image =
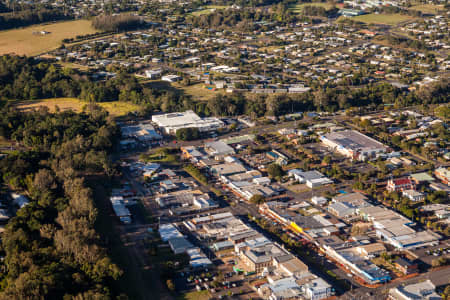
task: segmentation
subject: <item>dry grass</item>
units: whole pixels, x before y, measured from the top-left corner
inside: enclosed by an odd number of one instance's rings
[[[329,3],[316,3],[310,2],[312,3],[299,3],[292,5],[289,6],[289,10],[293,12],[294,13],[301,13],[304,7],[307,6],[313,6],[322,7],[328,10],[329,8],[330,10],[333,6],[333,4]]]
[[[302,193],[311,190],[305,185],[307,184],[296,184],[294,185],[284,186],[288,189],[293,192],[299,194],[297,193]]]
[[[410,9],[418,11],[421,11],[422,13],[431,14],[435,14],[439,12],[437,11],[441,11],[444,10],[444,6],[443,5],[425,4],[419,4],[421,5],[417,5],[410,7]]]
[[[221,89],[222,90],[215,90],[215,91],[207,89],[203,83],[196,84],[188,86],[183,86],[179,84],[176,83],[171,85],[177,89],[182,90],[184,94],[192,96],[194,100],[197,100],[206,101],[212,98],[216,95],[221,93],[225,93],[225,91]]]
[[[61,111],[72,110],[78,112],[82,111],[86,103],[79,100],[75,98],[53,98],[33,101],[35,100],[17,102],[17,106],[20,110],[27,111],[34,109],[37,109],[42,106],[48,107],[50,111],[54,112],[57,106]],[[109,102],[97,103],[102,107],[109,112],[112,116],[122,116],[134,111],[138,111],[140,108],[140,106],[130,103],[126,102],[112,101],[114,102]]]
[[[215,10],[219,10],[228,8],[228,6],[214,5],[209,5],[204,8],[204,9],[192,12],[191,15],[195,16],[199,16],[201,15],[213,13]]]
[[[397,25],[399,23],[412,20],[413,19],[415,19],[411,16],[399,14],[365,14],[367,15],[363,15],[352,17],[353,20],[371,24]]]
[[[18,55],[36,55],[50,51],[60,46],[63,39],[68,38],[73,38],[79,35],[91,34],[98,31],[91,27],[91,22],[87,20],[77,20],[73,21],[67,21],[44,25],[39,25],[31,26],[21,29],[17,29],[2,31],[0,31],[0,54],[14,53]],[[37,32],[39,31],[46,31],[51,33],[46,35],[33,34],[33,32]]]
[[[201,290],[203,291],[195,291],[187,293],[177,298],[177,300],[207,300],[211,298],[211,294],[206,290]]]

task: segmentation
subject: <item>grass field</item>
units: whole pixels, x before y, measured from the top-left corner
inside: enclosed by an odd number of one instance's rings
[[[371,24],[395,25],[402,22],[408,21],[413,19],[413,17],[411,16],[399,14],[365,14],[367,15],[363,15],[352,17],[352,20],[358,21]]]
[[[443,10],[444,10],[444,6],[442,5],[424,4],[418,4],[420,5],[416,5],[409,8],[417,11],[421,11],[422,13],[431,14],[436,14],[438,11]]]
[[[324,7],[325,9],[329,9],[333,7],[333,5],[329,3],[296,3],[298,4],[290,5],[288,9],[295,13],[301,13],[301,12],[305,6],[315,6]]]
[[[202,83],[192,85],[188,86],[183,86],[176,83],[171,85],[176,88],[181,90],[185,93],[184,94],[192,96],[194,100],[199,100],[206,101],[212,98],[216,95],[220,93],[224,93],[224,91],[222,90],[214,91],[206,89],[204,84]]]
[[[41,106],[47,106],[51,111],[55,111],[55,107],[58,106],[61,111],[67,110],[82,111],[83,108],[87,103],[75,98],[51,98],[53,99],[33,100],[17,102],[17,107],[22,110],[26,111],[31,109],[35,109]],[[140,109],[140,106],[131,103],[125,102],[113,101],[115,102],[110,102],[96,103],[100,106],[107,110],[111,115],[116,116],[122,116],[127,114],[130,112],[136,111]]]
[[[191,15],[196,16],[204,15],[205,14],[209,14],[213,12],[215,10],[224,9],[228,8],[228,6],[214,5],[208,5],[207,7],[206,5],[204,9],[192,12]]]
[[[32,26],[21,29],[17,29],[2,31],[0,31],[0,54],[14,53],[18,55],[37,55],[59,47],[63,39],[68,38],[73,38],[78,35],[92,34],[98,31],[91,27],[91,22],[87,20],[76,20],[74,21],[69,21],[53,23],[54,24]],[[44,35],[33,34],[33,32],[44,31],[50,32],[50,34]]]
[[[222,93],[226,92],[223,90],[217,90],[215,91],[206,89],[205,84],[201,83],[193,84],[189,86],[185,86],[179,83],[170,83],[158,80],[154,80],[150,81],[142,82],[149,87],[155,89],[162,89],[179,93],[183,93],[183,94],[192,96],[194,100],[206,101],[212,98],[216,95]]]

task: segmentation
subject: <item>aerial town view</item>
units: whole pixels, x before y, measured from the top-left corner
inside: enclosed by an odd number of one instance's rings
[[[268,300],[320,299],[409,300],[450,300],[450,3],[446,0],[89,0],[0,0],[0,299],[101,300],[196,300],[221,299]]]

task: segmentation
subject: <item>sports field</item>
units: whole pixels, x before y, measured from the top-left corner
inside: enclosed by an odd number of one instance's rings
[[[371,24],[395,25],[402,22],[408,21],[414,19],[412,16],[405,15],[399,14],[365,14],[367,15],[363,15],[352,17],[351,19],[353,20]]]
[[[53,24],[29,26],[25,28],[0,31],[0,54],[14,53],[18,55],[37,55],[54,49],[60,46],[63,39],[68,38],[73,38],[79,35],[91,34],[98,31],[91,27],[91,22],[87,20],[76,20],[74,21],[68,21],[52,23]],[[42,31],[48,32],[48,34],[34,34]]]
[[[334,6],[330,3],[316,3],[310,2],[312,3],[299,3],[291,5],[289,5],[289,10],[295,13],[301,13],[301,12],[305,6],[315,6],[322,7],[328,10],[329,9],[330,9]]]
[[[17,107],[21,110],[25,111],[38,108],[41,106],[45,106],[49,108],[51,112],[55,111],[56,105],[61,111],[68,110],[72,110],[78,112],[82,111],[84,107],[87,103],[75,98],[53,98],[49,99],[35,100],[23,101],[17,102]],[[140,110],[140,106],[127,102],[112,101],[114,102],[108,102],[96,103],[100,106],[107,110],[111,115],[116,116],[122,116],[127,114],[131,112]]]

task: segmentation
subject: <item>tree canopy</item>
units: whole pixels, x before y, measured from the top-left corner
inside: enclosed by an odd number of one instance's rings
[[[88,113],[77,114],[72,112],[66,112],[51,114],[44,110],[24,114],[6,106],[1,110],[0,121],[0,135],[5,138],[15,140],[27,150],[9,154],[0,161],[0,178],[13,189],[20,190],[30,198],[30,203],[18,210],[16,216],[9,221],[2,236],[2,250],[4,257],[1,267],[5,271],[1,274],[0,297],[10,299],[40,299],[97,298],[108,299],[118,294],[114,283],[120,277],[122,272],[111,260],[102,246],[100,237],[95,228],[97,213],[91,189],[86,186],[86,176],[92,174],[110,173],[111,165],[107,156],[118,135],[117,125],[108,121],[106,113],[96,107]]]

